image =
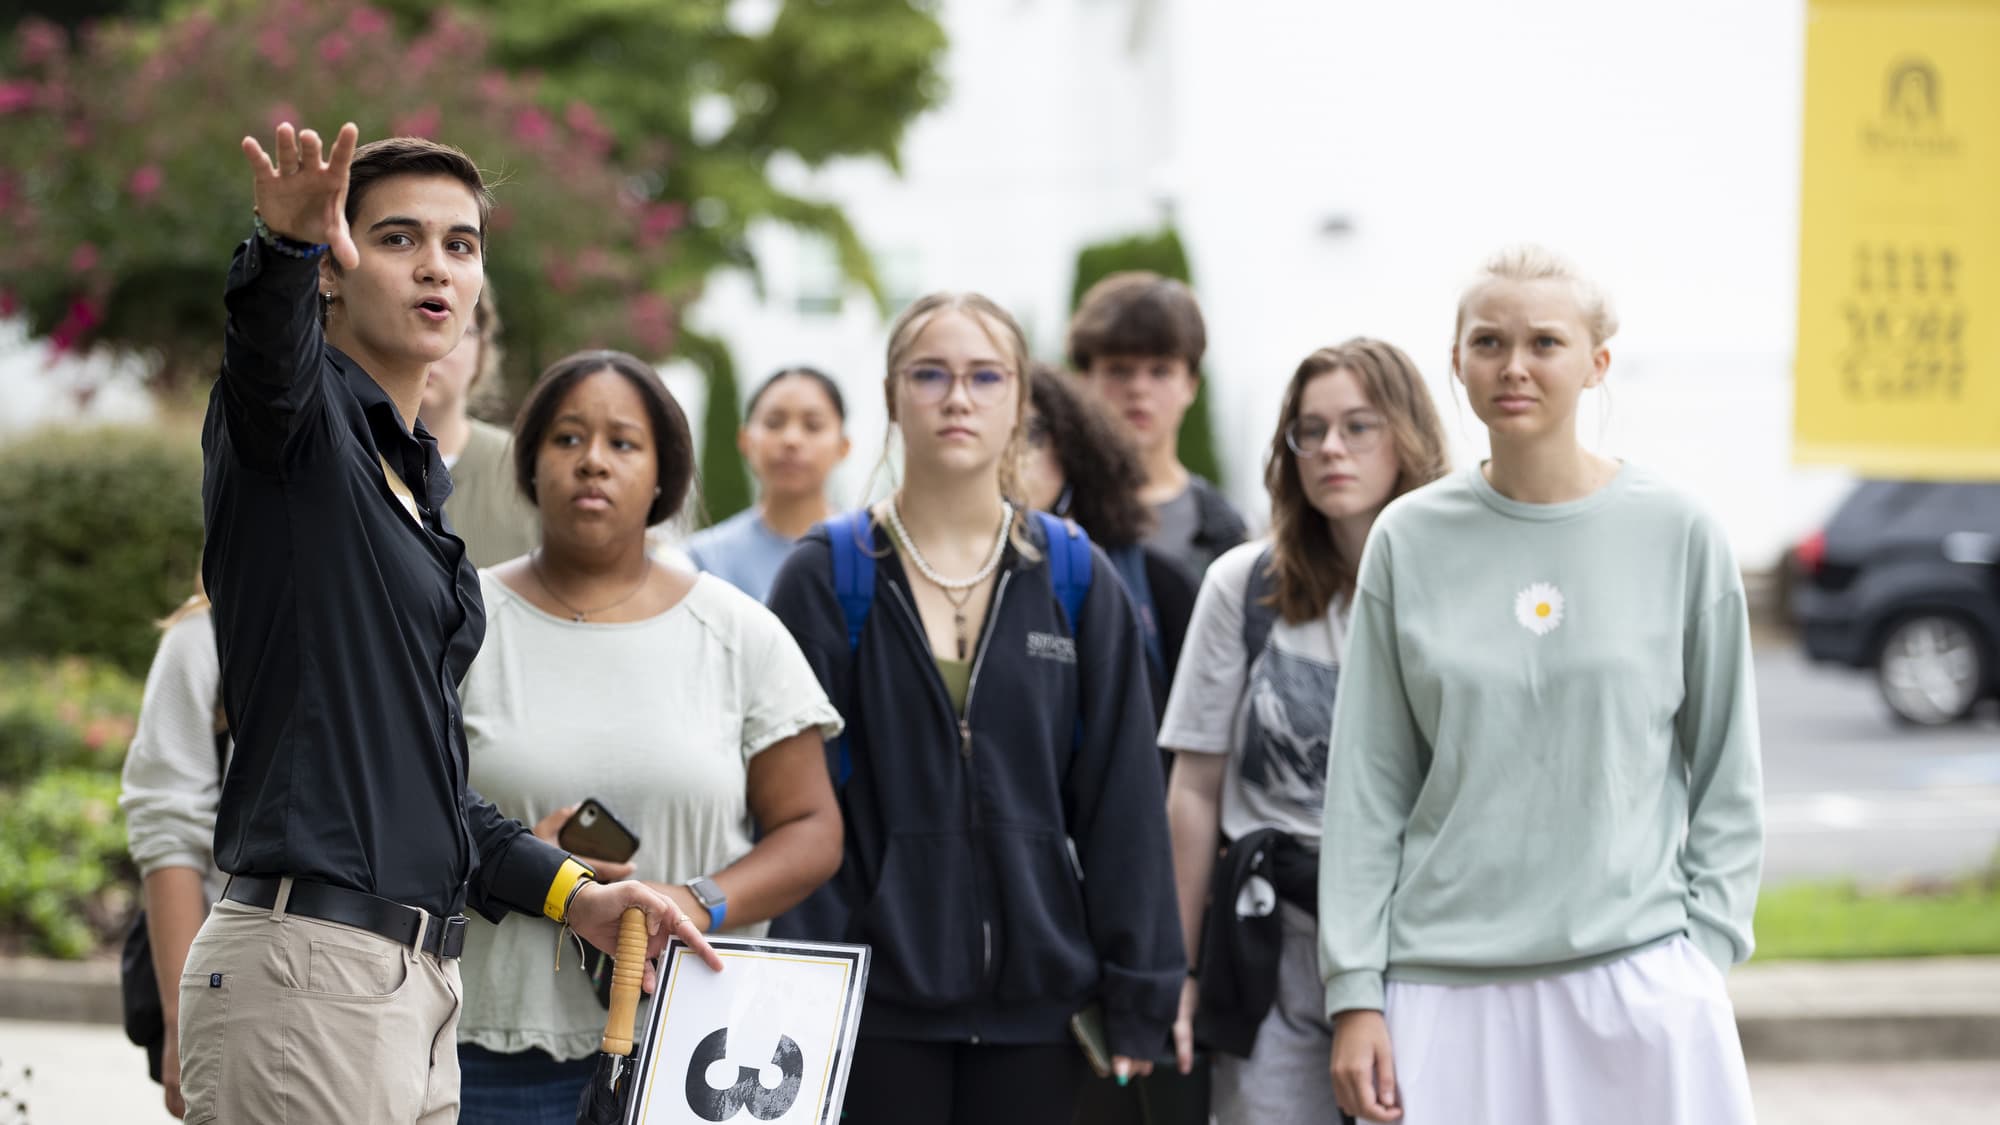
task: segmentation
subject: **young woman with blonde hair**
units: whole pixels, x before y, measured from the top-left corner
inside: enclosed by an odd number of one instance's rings
[[[1164,1043],[1183,966],[1167,874],[1157,862],[1168,841],[1138,620],[1106,557],[1069,524],[1028,514],[1017,481],[1029,359],[1019,327],[1002,308],[978,294],[931,294],[907,308],[891,329],[884,397],[904,448],[904,484],[871,510],[831,521],[807,535],[779,573],[770,598],[847,721],[847,736],[832,762],[848,834],[842,871],[779,932],[870,943],[875,956],[846,1106],[853,1125],[1067,1121],[1084,1070],[1070,1021],[1082,1009],[1098,1010],[1120,1073],[1143,1073]]]
[[[1212,1111],[1220,1125],[1279,1125],[1330,1120],[1334,1101],[1326,1070],[1333,1035],[1318,1001],[1315,881],[1326,780],[1327,738],[1359,558],[1375,517],[1390,501],[1443,475],[1445,463],[1443,431],[1421,374],[1407,355],[1383,341],[1360,338],[1307,355],[1290,380],[1265,462],[1272,515],[1272,537],[1235,547],[1212,564],[1203,582],[1159,740],[1176,755],[1168,797],[1182,925],[1192,964],[1174,1031],[1178,1065],[1189,1070],[1196,1039],[1214,1053]],[[1230,844],[1219,863],[1215,843],[1219,832]]]
[[[1606,377],[1616,319],[1601,290],[1556,256],[1532,246],[1498,254],[1460,299],[1452,367],[1491,439],[1491,458],[1389,506],[1377,522],[1362,560],[1332,733],[1319,887],[1324,1010],[1335,1019],[1332,1077],[1340,1106],[1366,1120],[1422,1125],[1479,1120],[1566,1125],[1725,1125],[1753,1120],[1745,1070],[1722,973],[1752,952],[1751,921],[1762,855],[1761,788],[1749,635],[1740,573],[1720,524],[1656,474],[1584,449],[1575,432],[1579,397]]]

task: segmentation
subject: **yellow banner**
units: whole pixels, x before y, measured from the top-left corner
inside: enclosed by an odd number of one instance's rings
[[[1794,447],[1796,461],[1844,464],[1866,475],[1939,479],[2000,479],[2000,0],[1811,0],[1808,11]]]

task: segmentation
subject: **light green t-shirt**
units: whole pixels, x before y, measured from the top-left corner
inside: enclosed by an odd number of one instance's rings
[[[1320,884],[1321,961],[1328,1013],[1383,1005],[1383,978],[1465,984],[1555,974],[1614,960],[1684,932],[1721,968],[1747,957],[1762,853],[1761,778],[1749,634],[1740,574],[1720,525],[1652,472],[1626,464],[1606,487],[1577,502],[1535,506],[1503,498],[1474,467],[1396,500],[1378,519],[1365,550],[1332,725]]]
[[[750,759],[776,743],[811,728],[832,739],[842,724],[790,634],[764,606],[714,576],[701,576],[681,602],[661,615],[628,624],[573,623],[538,610],[491,574],[480,575],[488,619],[485,641],[461,688],[471,785],[504,813],[531,825],[554,810],[595,796],[640,838],[635,878],[675,884],[719,871],[751,851],[753,824],[746,796]],[[539,1047],[560,1059],[585,1058],[599,1049],[606,1016],[570,947],[561,974],[552,971],[559,927],[544,918],[510,914],[498,925],[470,917],[461,965],[464,997],[458,1039],[506,1054]],[[766,923],[730,931],[761,936]]]

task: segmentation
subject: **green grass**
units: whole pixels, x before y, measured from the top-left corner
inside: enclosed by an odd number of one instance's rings
[[[2000,866],[1986,872],[1946,883],[1895,889],[1860,889],[1850,882],[1803,883],[1768,889],[1761,894],[1755,919],[1756,961],[1959,955],[2000,955]]]

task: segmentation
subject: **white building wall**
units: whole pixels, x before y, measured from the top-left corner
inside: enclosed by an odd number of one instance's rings
[[[1747,566],[1765,567],[1837,497],[1845,475],[1788,466],[1804,14],[1803,0],[1693,0],[1677,5],[1541,0],[1335,4],[1297,0],[952,0],[945,5],[950,101],[911,130],[902,179],[864,165],[782,170],[788,183],[838,199],[885,262],[899,298],[940,287],[980,288],[1018,312],[1042,356],[1059,357],[1075,250],[1088,241],[1150,228],[1170,210],[1187,242],[1210,329],[1212,406],[1232,494],[1250,510],[1262,508],[1258,463],[1285,379],[1307,350],[1362,333],[1404,346],[1432,379],[1461,463],[1484,454],[1484,434],[1447,377],[1456,289],[1485,253],[1512,240],[1540,240],[1573,256],[1611,287],[1621,311],[1608,406],[1585,403],[1585,435],[1602,450],[1653,464],[1701,495],[1727,521]],[[835,318],[797,313],[798,284],[816,259],[785,231],[759,236],[770,288],[760,303],[744,278],[719,279],[692,319],[733,342],[746,386],[786,362],[810,361],[834,370],[855,400],[856,457],[839,482],[851,502],[880,450],[883,320],[858,296]]]

